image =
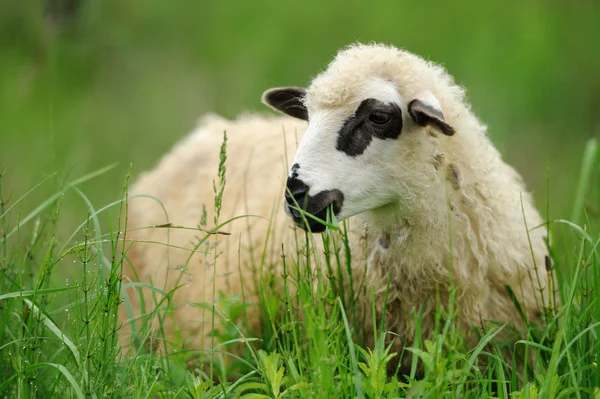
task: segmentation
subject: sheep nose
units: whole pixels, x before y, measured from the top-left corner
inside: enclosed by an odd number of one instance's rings
[[[305,202],[307,201],[309,188],[303,181],[295,177],[290,177],[287,179],[285,195],[286,202],[290,205],[296,205],[296,202],[301,208],[306,206]]]

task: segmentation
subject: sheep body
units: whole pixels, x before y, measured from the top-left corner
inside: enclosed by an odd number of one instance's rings
[[[196,129],[173,148],[152,171],[142,174],[131,189],[128,211],[128,239],[134,241],[128,253],[129,266],[124,273],[133,280],[138,280],[168,291],[179,285],[184,285],[175,291],[172,301],[174,314],[164,320],[167,337],[175,333],[175,329],[182,331],[188,347],[205,348],[211,343],[204,341],[210,332],[211,316],[203,307],[188,307],[190,303],[212,304],[213,294],[244,295],[244,300],[255,305],[258,301],[256,273],[252,268],[260,264],[264,251],[267,264],[277,264],[280,259],[281,247],[276,238],[268,242],[268,238],[285,236],[290,227],[281,208],[281,196],[285,182],[288,151],[291,157],[306,124],[289,117],[261,116],[246,115],[232,121],[213,115],[201,118]],[[207,230],[214,228],[214,194],[213,182],[218,178],[219,150],[226,132],[228,138],[227,146],[226,181],[219,221],[222,223],[239,216],[247,215],[223,226],[219,230],[230,235],[218,234],[208,239],[206,243],[195,248],[205,234],[195,229],[206,210]],[[251,330],[260,322],[260,312],[256,306],[249,306],[247,311]],[[152,309],[154,305],[151,293],[145,295],[147,309]],[[138,311],[140,306],[138,300],[132,300]],[[215,251],[217,268],[213,268]]]
[[[385,310],[386,329],[397,334],[395,350],[413,344],[416,332],[414,314],[423,313],[422,337],[428,337],[435,325],[436,297],[446,306],[452,287],[456,288],[457,318],[466,333],[491,321],[507,322],[523,332],[524,326],[505,287],[511,287],[528,320],[538,321],[551,294],[544,265],[547,254],[543,221],[517,172],[504,162],[487,137],[485,128],[473,114],[465,99],[464,90],[456,85],[444,69],[407,52],[380,45],[357,45],[341,51],[326,70],[313,80],[304,100],[309,115],[332,110],[350,114],[358,102],[367,78],[391,82],[401,93],[402,99],[409,99],[424,91],[432,92],[444,112],[445,120],[457,133],[452,137],[442,136],[430,127],[407,126],[400,137],[403,145],[396,148],[398,162],[378,163],[382,178],[376,182],[395,200],[361,213],[351,220],[352,263],[355,277],[366,282],[366,290],[355,297],[361,309],[371,309],[371,291],[374,295],[378,321]],[[238,220],[223,229],[235,234],[220,239],[216,289],[233,295],[242,292],[240,281],[245,281],[246,300],[257,302],[257,283],[246,268],[258,263],[263,250],[274,272],[281,272],[278,260],[282,242],[290,247],[291,224],[280,209],[286,172],[297,142],[306,129],[306,124],[295,119],[253,116],[231,121],[215,118],[201,123],[198,129],[167,155],[153,171],[142,176],[131,192],[153,195],[162,200],[169,216],[168,221],[154,201],[136,198],[130,205],[130,222],[133,227],[159,225],[167,222],[190,226],[201,218],[202,202],[210,210],[222,131],[228,131],[227,183],[221,221],[243,214],[254,214],[265,218]],[[130,259],[142,280],[173,288],[174,279],[165,277],[168,266],[187,264],[191,280],[176,295],[176,304],[211,300],[213,270],[201,254],[194,254],[188,263],[189,251],[139,242],[132,246]],[[188,230],[149,229],[132,232],[132,238],[143,241],[167,242],[180,247],[189,247],[195,233]],[[199,329],[207,313],[180,306],[173,319],[182,329]],[[365,314],[365,335],[369,347],[373,345],[371,315]],[[197,345],[206,347],[205,334],[196,334],[192,340]],[[256,308],[249,318],[256,328],[261,316]],[[476,344],[476,334],[469,334],[470,345]]]

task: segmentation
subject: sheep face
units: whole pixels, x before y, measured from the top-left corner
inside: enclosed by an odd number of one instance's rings
[[[404,94],[397,80],[366,74],[355,79],[350,86],[332,88],[339,92],[344,91],[344,100],[334,104],[321,101],[318,97],[322,91],[313,90],[315,84],[308,90],[295,87],[270,89],[263,96],[263,102],[272,107],[291,116],[309,121],[308,128],[298,147],[287,182],[284,205],[286,211],[298,226],[314,232],[321,232],[326,228],[317,221],[302,215],[298,207],[322,220],[326,220],[329,208],[341,220],[364,212],[387,208],[389,204],[407,205],[398,191],[398,187],[408,187],[404,179],[414,179],[414,174],[421,174],[423,154],[430,150],[421,145],[422,138],[427,136],[424,127],[431,126],[449,136],[455,132],[445,121],[439,101],[429,90],[422,91],[415,95]],[[409,196],[413,196],[415,190],[407,190]],[[334,77],[344,84],[337,73]]]

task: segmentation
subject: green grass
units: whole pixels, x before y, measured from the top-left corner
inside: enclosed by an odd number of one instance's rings
[[[25,196],[11,199],[0,178],[0,390],[2,397],[43,397],[316,398],[487,398],[597,398],[600,394],[600,373],[596,367],[600,350],[600,265],[598,261],[599,236],[584,205],[598,199],[598,146],[592,139],[584,152],[578,189],[573,198],[573,221],[557,220],[548,222],[553,239],[551,272],[558,274],[560,305],[548,313],[544,328],[531,327],[528,338],[508,347],[494,339],[506,326],[497,326],[482,334],[478,347],[469,350],[452,320],[456,311],[452,305],[438,309],[436,328],[431,340],[419,340],[399,353],[392,353],[386,339],[394,336],[385,329],[385,320],[374,328],[375,347],[365,349],[355,327],[364,313],[352,302],[353,294],[371,295],[364,287],[353,287],[349,293],[339,290],[341,276],[351,265],[340,264],[340,251],[351,251],[345,238],[346,223],[331,222],[332,229],[319,236],[299,234],[298,241],[310,245],[322,239],[328,256],[322,265],[301,247],[282,249],[282,276],[268,276],[261,280],[261,305],[264,317],[261,339],[256,339],[237,320],[242,319],[246,305],[237,297],[225,297],[217,293],[215,302],[192,304],[212,309],[213,351],[178,350],[178,337],[166,337],[161,326],[150,326],[150,319],[170,317],[172,292],[123,279],[122,270],[130,243],[127,239],[127,201],[118,200],[96,209],[78,187],[106,172],[106,168],[66,183],[52,176],[40,185],[55,183],[59,190],[28,213],[22,213]],[[124,289],[132,288],[140,295],[152,295],[157,309],[143,309],[136,317],[135,339],[126,352],[121,352],[118,313],[132,307]],[[88,206],[88,216],[72,233],[65,233],[62,224],[63,202],[67,196],[81,197]],[[214,257],[210,244],[212,234],[228,221],[220,221],[218,216],[199,227],[200,240],[196,248]],[[521,370],[506,362],[503,351],[519,352],[526,347],[536,354],[533,369]],[[226,154],[224,145],[214,185],[215,197],[214,206],[219,210],[225,181]],[[409,375],[396,375],[391,364],[409,353],[413,353],[413,366]],[[284,289],[275,293],[269,281],[280,280]],[[423,364],[424,376],[417,375],[417,360]],[[127,200],[128,175],[121,191]],[[234,346],[245,348],[241,353],[229,353]],[[415,323],[420,326],[420,314],[414,314]],[[118,217],[109,217],[111,208]]]

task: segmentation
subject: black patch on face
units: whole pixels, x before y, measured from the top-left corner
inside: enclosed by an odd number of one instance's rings
[[[362,154],[370,144],[374,137],[380,139],[396,139],[400,136],[403,125],[402,118],[402,112],[396,104],[392,103],[387,104],[375,99],[370,98],[362,101],[354,115],[346,121],[339,132],[336,145],[336,149],[345,153],[350,156],[354,157]]]

